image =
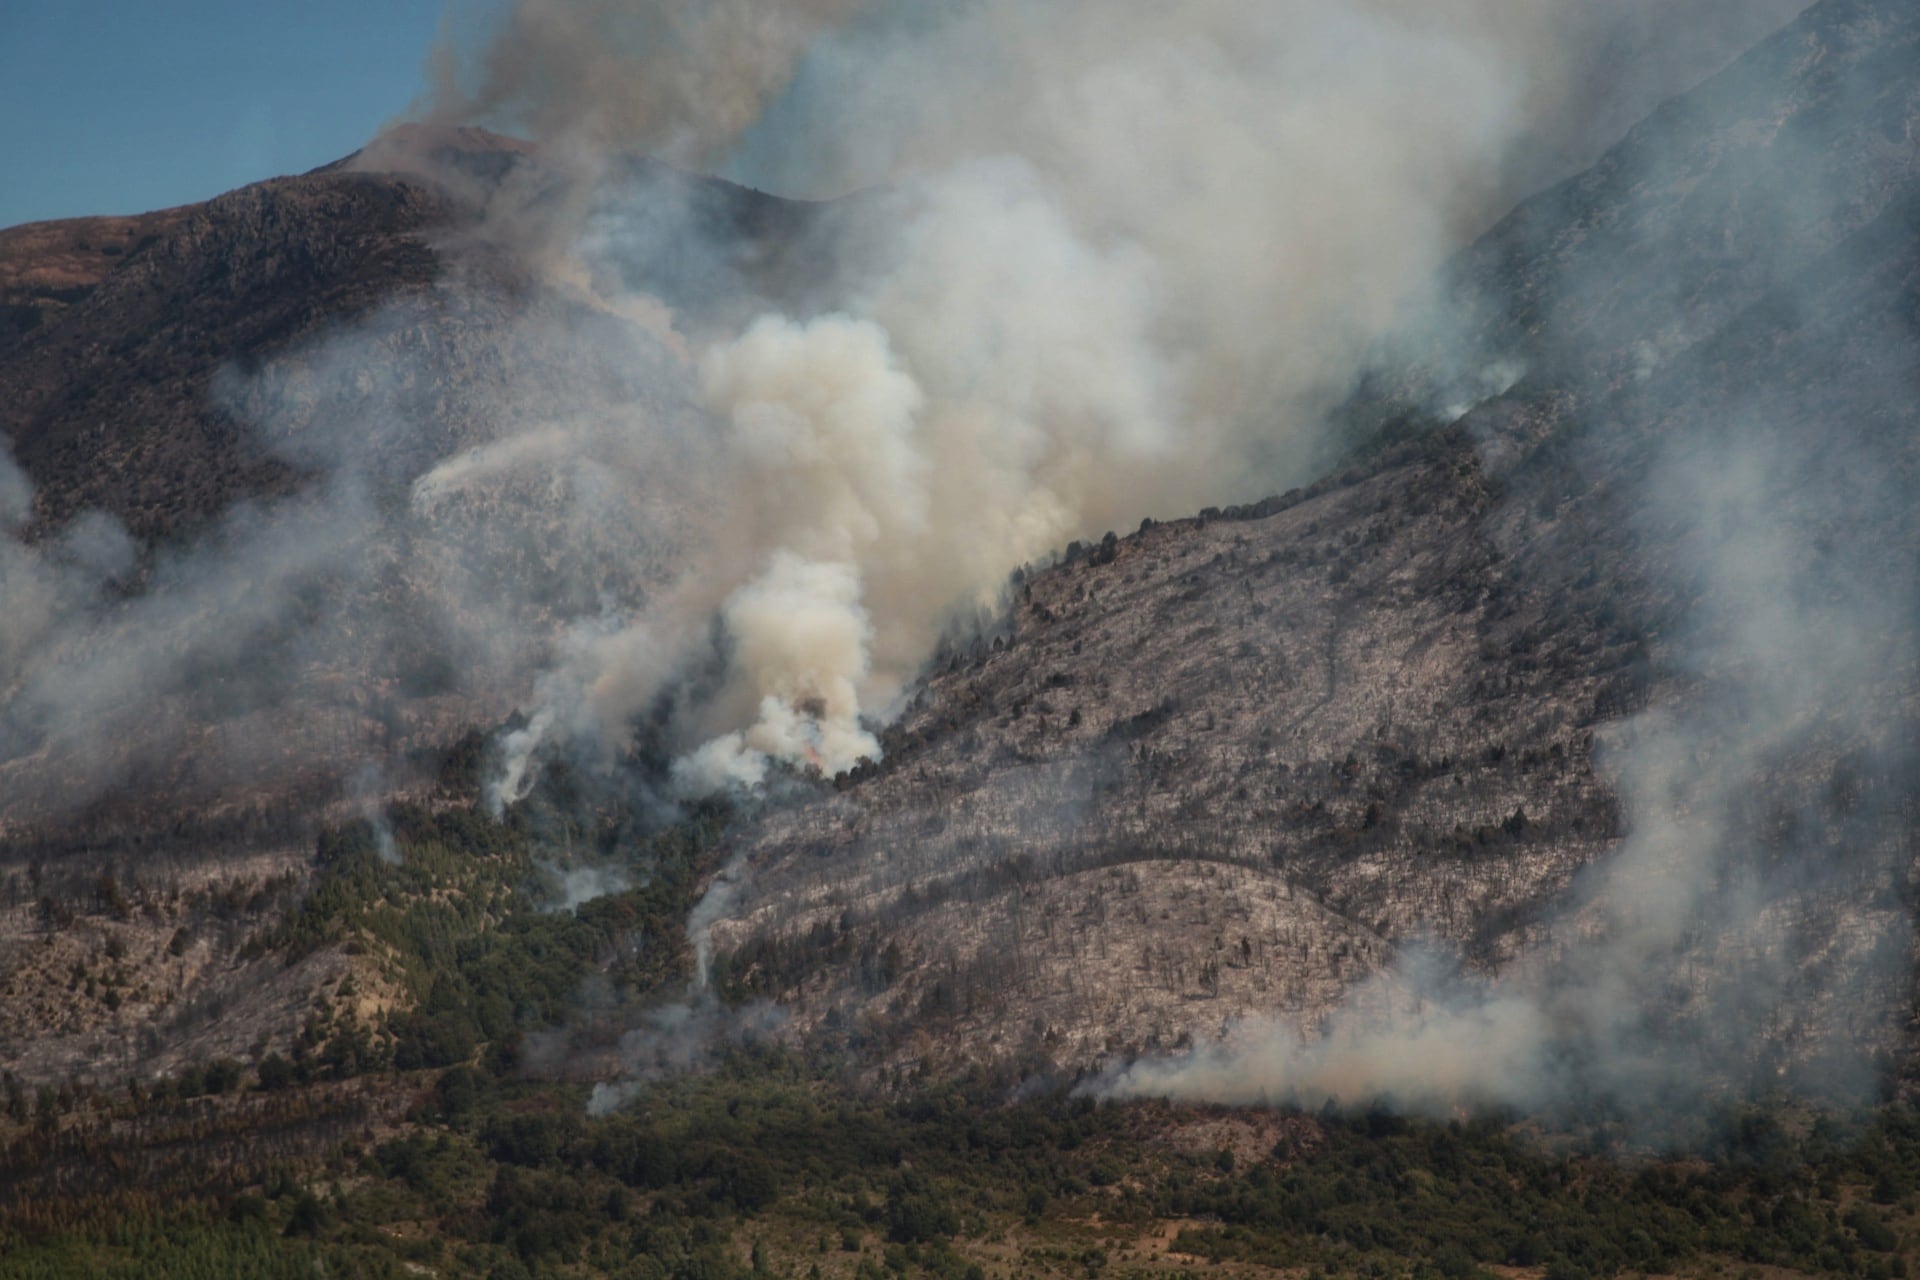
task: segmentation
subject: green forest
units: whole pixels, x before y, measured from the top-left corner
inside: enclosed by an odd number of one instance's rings
[[[351,988],[311,1015],[289,1052],[215,1061],[121,1089],[30,1089],[7,1077],[0,1129],[0,1277],[620,1276],[656,1280],[908,1280],[1090,1280],[1286,1272],[1304,1277],[1532,1275],[1556,1280],[1629,1274],[1905,1276],[1920,1233],[1920,1114],[1903,1103],[1845,1115],[1750,1101],[1688,1118],[1662,1136],[1599,1115],[1549,1127],[1511,1114],[1415,1120],[1381,1109],[1242,1112],[1156,1103],[1102,1104],[1009,1072],[879,1089],[839,1062],[764,1043],[736,1043],[699,1069],[636,1082],[624,1105],[590,1115],[591,1080],[569,1075],[568,1063],[604,1051],[649,1007],[684,993],[690,966],[684,920],[718,858],[727,812],[714,806],[649,835],[619,817],[582,825],[549,795],[494,822],[468,802],[390,811],[393,859],[365,821],[321,834],[315,881],[299,905],[247,945],[290,962],[326,946],[365,958],[395,998],[380,1017],[359,1018]],[[628,863],[631,887],[562,911],[551,906],[553,870],[536,851],[563,846]]]

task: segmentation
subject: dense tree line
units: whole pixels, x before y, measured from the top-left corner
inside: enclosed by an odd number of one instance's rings
[[[1007,1080],[986,1078],[890,1100],[854,1096],[780,1050],[740,1051],[711,1074],[661,1082],[621,1111],[589,1117],[583,1090],[465,1066],[413,1076],[411,1123],[379,1142],[344,1141],[323,1159],[277,1166],[223,1193],[169,1198],[129,1187],[64,1220],[13,1215],[0,1276],[278,1274],[284,1257],[349,1274],[400,1274],[409,1263],[452,1275],[622,1275],[657,1280],[747,1280],[762,1274],[860,1279],[1180,1276],[1187,1268],[1282,1268],[1328,1274],[1466,1277],[1500,1265],[1560,1278],[1696,1271],[1715,1262],[1883,1280],[1905,1275],[1915,1243],[1915,1187],[1920,1184],[1920,1115],[1903,1105],[1844,1120],[1731,1109],[1707,1122],[1688,1158],[1557,1151],[1498,1117],[1438,1124],[1375,1110],[1277,1117],[1287,1135],[1271,1150],[1195,1149],[1178,1135],[1229,1114],[1154,1104],[1103,1107],[1064,1092],[1008,1103]],[[1186,1223],[1163,1253],[1150,1246],[1163,1222]]]

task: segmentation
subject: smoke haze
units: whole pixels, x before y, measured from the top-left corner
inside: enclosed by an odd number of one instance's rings
[[[462,271],[502,248],[524,254],[537,304],[462,301],[452,287],[223,382],[222,395],[272,449],[320,478],[303,498],[233,513],[209,536],[146,562],[104,517],[27,542],[31,486],[0,457],[1,749],[19,795],[83,760],[65,802],[80,803],[191,736],[209,667],[257,668],[245,707],[270,706],[425,629],[454,660],[440,679],[464,716],[527,715],[501,735],[487,799],[497,812],[524,796],[556,754],[608,777],[643,732],[668,760],[659,801],[767,787],[787,771],[832,775],[880,753],[876,735],[944,635],[992,615],[1010,573],[1078,539],[1269,493],[1316,475],[1343,445],[1326,423],[1382,336],[1423,309],[1448,258],[1535,183],[1563,172],[1799,5],[1505,0],[895,4],[519,0],[477,62],[442,55],[427,122],[518,127],[540,143],[529,181],[497,184],[479,230],[436,247]],[[1424,1107],[1667,1089],[1674,1074],[1737,1071],[1754,1027],[1806,1010],[1798,1044],[1840,1043],[1856,1032],[1844,984],[1880,978],[1905,937],[1889,912],[1860,925],[1812,978],[1768,963],[1780,936],[1811,930],[1798,895],[1843,877],[1878,885],[1897,842],[1867,818],[1841,823],[1809,797],[1832,783],[1797,773],[1823,735],[1856,725],[1885,750],[1859,767],[1879,778],[1904,763],[1898,717],[1911,690],[1912,565],[1875,560],[1875,529],[1908,491],[1862,478],[1905,474],[1872,437],[1819,445],[1765,404],[1733,412],[1701,393],[1625,504],[1663,550],[1666,588],[1690,602],[1670,647],[1696,679],[1690,702],[1622,725],[1604,757],[1629,809],[1626,845],[1582,882],[1544,955],[1491,983],[1416,947],[1318,1034],[1262,1022],[1180,1057],[1116,1064],[1093,1088],[1108,1095],[1315,1102],[1390,1094]],[[632,168],[629,152],[816,198],[788,260],[742,264],[689,178]],[[692,1003],[636,1036],[633,1059],[669,1063],[727,1018]],[[1752,796],[1801,796],[1817,830],[1762,858]],[[1445,381],[1472,401],[1507,392],[1525,365],[1476,350]],[[221,767],[240,770],[264,733],[236,712],[212,733]],[[1678,1022],[1653,1012],[1679,955],[1724,957],[1678,997]],[[704,981],[708,924],[748,889],[736,868],[692,920]],[[452,182],[443,169],[396,146],[361,159]],[[462,431],[419,385],[460,382]],[[569,902],[601,883],[585,875],[563,885]],[[498,362],[461,347],[479,328]]]
[[[1255,1018],[1181,1055],[1116,1063],[1082,1088],[1101,1096],[1292,1104],[1395,1102],[1442,1115],[1461,1105],[1545,1106],[1599,1099],[1639,1114],[1663,1105],[1682,1108],[1713,1087],[1794,1088],[1857,1100],[1876,1085],[1861,1046],[1885,1042],[1901,1003],[1911,930],[1904,910],[1885,893],[1906,874],[1909,855],[1897,795],[1913,761],[1908,743],[1916,682],[1911,553],[1884,545],[1885,519],[1906,499],[1884,477],[1900,474],[1902,447],[1853,428],[1814,443],[1757,410],[1697,424],[1663,447],[1636,516],[1673,558],[1671,571],[1703,586],[1677,643],[1692,686],[1686,699],[1613,726],[1602,757],[1625,807],[1627,838],[1575,886],[1541,953],[1490,979],[1437,952],[1414,947],[1360,988],[1317,1034]],[[1869,743],[1832,763],[1832,743],[1843,738]]]
[[[994,610],[1009,570],[1110,529],[1266,493],[1315,473],[1335,448],[1320,424],[1378,334],[1498,205],[1515,148],[1591,113],[1565,85],[1601,41],[1685,28],[1689,70],[1723,56],[1748,30],[1688,12],[1503,2],[1240,5],[638,3],[517,3],[472,61],[442,50],[428,121],[504,123],[537,138],[476,169],[434,159],[431,130],[382,138],[356,166],[416,171],[486,209],[482,230],[442,241],[450,285],[221,381],[219,398],[276,455],[321,478],[302,499],[245,512],[139,575],[134,599],[101,590],[132,554],[109,522],[93,518],[48,544],[10,550],[8,752],[18,815],[72,808],[133,775],[176,767],[183,735],[198,732],[204,783],[274,767],[354,770],[443,725],[528,708],[489,790],[498,806],[525,792],[543,750],[612,758],[643,713],[659,721],[679,792],[760,783],[774,766],[833,773],[876,751],[872,735],[943,633]],[[797,192],[877,191],[808,212],[778,260],[745,264],[698,182],[630,164],[635,151]],[[294,734],[270,713],[426,637],[445,659],[420,679],[441,699],[302,706]],[[204,673],[244,653],[251,727],[226,714],[208,741]],[[487,256],[503,246],[538,273],[531,300]],[[179,709],[117,722],[109,711],[172,688]],[[213,605],[230,588],[246,626]],[[10,468],[6,501],[26,500]]]
[[[1450,253],[1500,206],[1520,142],[1592,114],[1565,86],[1598,41],[1645,40],[1656,11],[1474,0],[1446,5],[1325,2],[1269,7],[983,3],[944,10],[915,5],[518,5],[476,66],[445,59],[434,118],[524,127],[564,156],[642,149],[781,188],[827,194],[876,188],[828,211],[831,272],[803,311],[773,310],[716,331],[706,313],[673,319],[724,447],[706,494],[717,504],[675,592],[624,631],[600,621],[545,678],[532,727],[511,739],[500,800],[519,795],[552,735],[591,726],[614,736],[710,643],[707,619],[721,618],[727,670],[714,698],[678,722],[678,790],[759,785],[773,765],[834,773],[878,751],[872,736],[943,631],[996,608],[1008,570],[1110,529],[1263,494],[1308,477],[1331,456],[1323,416],[1351,382],[1370,342],[1406,312]],[[675,223],[615,199],[597,201],[573,256],[601,289],[624,274],[603,260]],[[1700,8],[1688,67],[1727,54]]]

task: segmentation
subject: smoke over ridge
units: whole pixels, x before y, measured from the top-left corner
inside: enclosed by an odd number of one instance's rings
[[[1372,339],[1404,315],[1450,251],[1499,207],[1513,149],[1538,119],[1576,111],[1559,90],[1593,41],[1647,24],[1649,12],[1467,0],[1447,5],[1296,3],[1269,10],[1212,1],[1181,6],[993,3],[964,6],[518,4],[476,68],[445,60],[433,118],[526,127],[562,157],[644,150],[755,180],[760,169],[817,193],[884,185],[829,210],[830,279],[808,307],[769,306],[735,326],[676,316],[699,406],[723,439],[706,493],[719,505],[677,589],[624,633],[602,627],[546,677],[532,728],[513,737],[499,799],[512,800],[531,778],[526,758],[559,737],[623,726],[684,670],[717,614],[729,649],[720,693],[678,721],[676,785],[683,792],[762,783],[773,764],[833,774],[878,751],[872,733],[948,626],[994,609],[1008,572],[1079,538],[1213,503],[1253,498],[1309,476],[1329,455],[1322,417],[1349,385]],[[572,255],[604,292],[635,216],[615,195],[597,200]]]
[[[1684,1109],[1719,1083],[1762,1091],[1788,1085],[1846,1099],[1869,1096],[1875,1082],[1860,1047],[1880,1041],[1899,1010],[1912,924],[1885,892],[1905,875],[1910,853],[1898,810],[1886,795],[1834,811],[1834,787],[1895,788],[1908,769],[1916,669],[1910,552],[1878,558],[1876,519],[1904,498],[1884,477],[1897,474],[1896,449],[1851,430],[1816,444],[1769,425],[1761,408],[1724,425],[1701,423],[1666,449],[1640,514],[1678,556],[1676,570],[1710,582],[1680,637],[1695,674],[1692,696],[1613,726],[1603,758],[1627,813],[1621,847],[1587,870],[1555,917],[1556,942],[1492,978],[1473,975],[1443,951],[1414,946],[1357,990],[1317,1033],[1254,1017],[1180,1055],[1114,1062],[1081,1088],[1103,1097],[1164,1097],[1237,1103],[1362,1104],[1383,1097],[1443,1116],[1461,1105],[1549,1106],[1598,1099],[1636,1114],[1666,1106]],[[1809,766],[1842,734],[1868,743],[1830,772]],[[1783,813],[1798,833],[1778,833]]]
[[[857,761],[942,632],[993,610],[1009,571],[1084,536],[1267,492],[1314,473],[1332,448],[1319,424],[1366,350],[1451,249],[1499,207],[1515,145],[1573,136],[1565,73],[1606,40],[1652,47],[1669,28],[1692,32],[1699,59],[1663,72],[1648,101],[1735,50],[1762,15],[1703,2],[1667,23],[1655,7],[1503,2],[1233,5],[714,3],[515,3],[474,62],[443,50],[424,119],[520,127],[540,142],[450,164],[402,130],[367,148],[355,168],[417,173],[485,210],[484,225],[435,236],[444,283],[216,381],[216,400],[269,454],[316,478],[303,497],[237,511],[146,565],[103,517],[9,544],[9,700],[0,714],[15,818],[73,810],[133,777],[179,778],[182,732],[198,734],[195,773],[208,790],[283,768],[350,775],[435,726],[528,708],[490,789],[500,804],[522,791],[539,750],[618,752],[650,716],[687,789],[754,781],[774,763],[831,772]],[[810,210],[770,259],[748,261],[698,181],[632,167],[637,150],[791,192],[867,194]],[[101,710],[136,688],[169,710],[116,721]],[[808,652],[783,650],[781,612],[814,618]],[[341,702],[312,696],[371,666],[383,673]],[[224,584],[252,584],[234,615],[213,607]],[[500,250],[533,272],[533,295],[501,268]],[[745,204],[730,219],[800,217]]]

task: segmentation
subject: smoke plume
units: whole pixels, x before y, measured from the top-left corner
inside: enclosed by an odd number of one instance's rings
[[[616,1111],[636,1098],[654,1081],[711,1065],[730,1047],[765,1041],[777,1033],[784,1019],[778,1009],[763,1002],[735,1008],[721,1006],[709,996],[695,1001],[664,1006],[648,1012],[641,1025],[622,1037],[618,1050],[625,1071],[618,1081],[596,1083],[588,1100],[588,1114],[597,1116]]]
[[[65,812],[137,777],[214,795],[233,784],[378,766],[459,724],[527,708],[488,787],[496,807],[524,794],[546,752],[605,769],[648,718],[684,792],[855,763],[942,632],[992,611],[1009,571],[1081,537],[1272,490],[1314,473],[1334,448],[1319,424],[1377,333],[1397,318],[1445,256],[1502,207],[1520,149],[1576,146],[1596,90],[1568,78],[1606,42],[1693,49],[1621,100],[1637,113],[1750,34],[1717,5],[1298,0],[1285,6],[1013,3],[522,0],[495,30],[441,51],[426,120],[523,129],[534,145],[402,129],[368,147],[354,167],[413,171],[483,210],[484,224],[436,240],[444,278],[345,329],[220,378],[216,398],[268,451],[313,478],[302,496],[242,509],[145,561],[107,519],[90,516],[52,540],[8,543],[4,742],[11,815]],[[789,193],[861,197],[784,212],[633,158],[642,153]],[[436,156],[436,137],[491,151],[465,166]],[[27,491],[10,467],[0,497],[10,513]],[[502,249],[534,283],[497,270]]]
[[[457,124],[482,117],[585,148],[620,148],[688,167],[708,169],[786,86],[811,43],[823,30],[861,8],[857,0],[803,0],[774,4],[759,0],[658,0],[640,5],[627,0],[518,0],[475,68],[465,67],[451,46],[438,50],[432,63],[437,98],[428,121]]]
[[[434,117],[523,127],[566,156],[643,150],[789,191],[868,194],[826,207],[817,248],[829,260],[806,305],[775,304],[733,326],[684,311],[671,319],[723,448],[703,491],[714,501],[676,586],[626,623],[597,617],[544,677],[531,724],[508,739],[501,802],[523,793],[534,758],[587,730],[615,747],[629,722],[711,651],[717,616],[725,669],[718,691],[674,721],[678,791],[761,785],[775,766],[832,774],[878,751],[873,735],[944,630],[993,610],[1009,571],[1083,536],[1276,490],[1311,474],[1335,448],[1321,425],[1375,337],[1405,314],[1447,255],[1500,207],[1517,145],[1586,112],[1562,87],[1598,39],[1648,27],[1653,10],[1469,0],[1450,3],[1104,5],[999,1],[967,6],[519,4],[477,65],[446,59]],[[671,225],[675,253],[708,253],[697,230],[604,190],[570,254],[605,297],[636,275],[621,263]],[[487,462],[539,452],[530,442],[498,446]]]

